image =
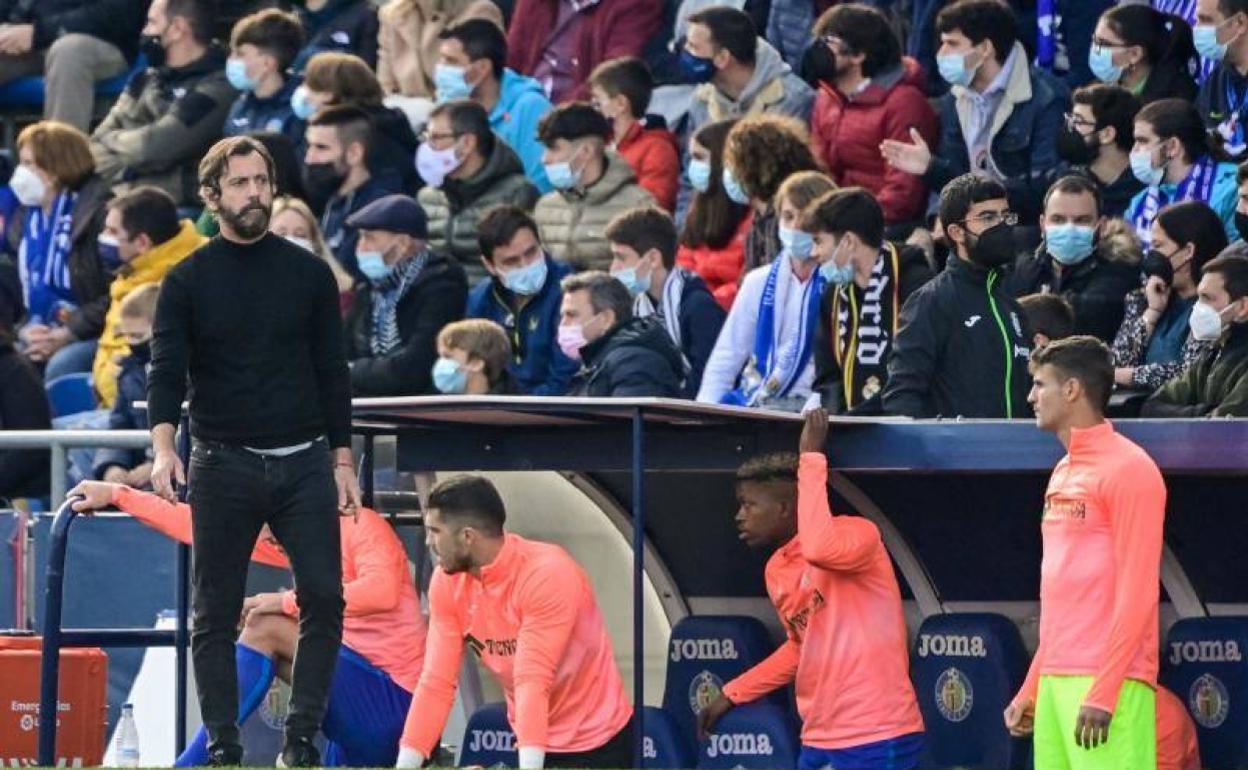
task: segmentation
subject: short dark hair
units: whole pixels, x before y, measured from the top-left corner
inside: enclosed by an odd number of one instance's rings
[[[659,251],[665,269],[671,271],[674,267],[678,242],[675,224],[671,216],[667,212],[652,206],[643,206],[623,212],[610,221],[605,230],[604,234],[607,241],[626,246],[634,250],[640,256],[653,249]]]
[[[202,45],[209,45],[215,37],[215,29],[218,13],[218,4],[216,0],[168,0],[166,7],[166,18],[171,20],[174,16],[186,19],[194,41]]]
[[[1238,13],[1248,13],[1248,0],[1218,0],[1217,6],[1219,11],[1223,16],[1228,18]]]
[[[821,38],[830,35],[840,39],[851,52],[863,54],[862,72],[865,77],[869,77],[899,64],[901,60],[901,44],[887,16],[877,8],[860,3],[847,3],[832,6],[820,16],[813,29],[818,45]]]
[[[588,137],[599,138],[605,142],[611,134],[611,126],[604,117],[587,102],[572,102],[559,105],[543,117],[538,126],[538,139],[548,147],[552,147],[560,139],[572,141]]]
[[[493,536],[502,536],[506,518],[505,506],[497,490],[491,482],[484,477],[473,475],[459,475],[440,482],[430,493],[427,505],[428,509],[437,509],[441,517],[452,522],[458,527],[471,527]]]
[[[590,85],[599,87],[612,98],[622,94],[629,103],[630,112],[634,118],[642,118],[649,106],[654,88],[654,79],[649,68],[644,61],[635,57],[622,57],[605,61],[593,70],[589,78]]]
[[[1041,334],[1052,340],[1064,339],[1074,334],[1075,326],[1075,316],[1072,304],[1060,295],[1051,293],[1036,293],[1020,297],[1018,301],[1027,322],[1027,326],[1035,333]]]
[[[1235,301],[1248,295],[1248,258],[1241,255],[1227,255],[1217,257],[1204,265],[1201,273],[1206,274],[1216,273],[1222,277],[1225,289],[1230,297],[1231,301]]]
[[[1103,341],[1089,335],[1077,335],[1054,341],[1033,351],[1030,361],[1033,372],[1043,365],[1051,365],[1066,378],[1079,380],[1085,391],[1089,401],[1101,415],[1105,413],[1114,384],[1114,369],[1110,351]]]
[[[488,114],[480,104],[470,99],[456,99],[437,105],[430,114],[430,119],[445,115],[450,123],[452,132],[457,136],[464,135],[471,135],[475,137],[479,154],[488,159],[492,155],[495,144],[495,136],[491,127]]]
[[[1139,46],[1144,50],[1145,59],[1150,66],[1167,65],[1181,71],[1186,71],[1186,64],[1196,55],[1191,27],[1180,17],[1165,13],[1147,4],[1123,4],[1111,7],[1102,14],[1101,19],[1128,47]]]
[[[955,178],[942,189],[940,195],[938,213],[942,227],[947,229],[949,225],[963,222],[974,204],[997,199],[1008,199],[1007,191],[1002,183],[993,178],[973,173],[967,173]]]
[[[162,244],[172,239],[180,232],[181,226],[176,203],[170,194],[161,188],[144,185],[136,188],[109,201],[107,208],[118,212],[123,230],[131,239],[145,233],[154,245]]]
[[[494,22],[483,19],[473,19],[443,30],[438,37],[442,40],[458,40],[464,49],[466,55],[470,61],[485,59],[489,60],[494,78],[501,78],[505,70],[508,53],[508,45],[506,35]]]
[[[316,54],[309,59],[305,69],[303,85],[306,89],[331,95],[330,105],[353,105],[365,107],[381,106],[385,94],[376,74],[363,59],[356,55],[339,51],[326,50]]]
[[[699,24],[708,28],[713,44],[728,51],[739,62],[746,65],[751,65],[755,62],[758,39],[757,28],[749,15],[743,11],[727,6],[712,6],[692,14],[688,19],[688,24]]]
[[[1228,243],[1225,229],[1219,216],[1206,203],[1196,200],[1189,200],[1167,205],[1160,210],[1156,220],[1166,235],[1180,247],[1190,243],[1194,245],[1194,252],[1190,265],[1190,269],[1193,282],[1198,282],[1203,274],[1204,266],[1221,253]]]
[[[374,131],[372,122],[367,112],[360,108],[352,105],[333,105],[320,110],[309,120],[308,125],[318,127],[332,127],[344,149],[355,143],[361,144],[365,151],[365,163],[368,162],[374,140]]]
[[[243,45],[253,45],[276,59],[279,71],[283,72],[289,68],[303,46],[305,39],[303,26],[298,16],[275,8],[267,8],[243,17],[236,22],[232,30],[230,44],[234,50]]]
[[[1168,98],[1155,101],[1143,107],[1136,116],[1135,121],[1149,124],[1162,141],[1172,138],[1179,139],[1189,160],[1193,162],[1211,153],[1213,149],[1212,142],[1199,111],[1193,103],[1184,99]]]
[[[628,289],[618,280],[605,272],[592,270],[567,276],[561,282],[561,289],[564,295],[579,291],[587,291],[590,303],[595,313],[601,313],[609,310],[613,312],[617,324],[631,320],[632,316],[633,299]]]
[[[883,245],[885,224],[883,212],[877,200],[865,189],[858,187],[851,187],[833,190],[819,197],[803,212],[800,226],[803,231],[814,234],[820,232],[840,235],[851,231],[866,244],[879,248]]]
[[[1071,173],[1063,176],[1051,185],[1044,197],[1044,207],[1047,211],[1047,206],[1054,193],[1072,194],[1076,195],[1085,194],[1092,196],[1099,217],[1103,208],[1102,194],[1098,185],[1086,175],[1077,173]]]
[[[1116,84],[1095,83],[1083,86],[1075,90],[1072,96],[1072,104],[1086,105],[1091,109],[1095,122],[1096,131],[1110,126],[1115,128],[1115,146],[1124,151],[1130,151],[1134,143],[1134,123],[1141,106],[1138,98],[1126,89]]]
[[[1237,185],[1243,185],[1248,179],[1248,161],[1245,161],[1237,166]]]
[[[786,482],[796,484],[798,473],[799,459],[797,453],[785,452],[779,452],[760,455],[750,458],[737,469],[734,480],[737,484],[745,482],[765,483],[770,482]]]
[[[527,229],[540,241],[540,232],[533,218],[521,208],[511,205],[500,205],[490,208],[479,221],[477,227],[478,243],[482,256],[492,264],[494,250],[511,242],[520,230]]]
[[[962,33],[975,45],[987,39],[992,42],[998,63],[1004,63],[1018,38],[1014,13],[1006,4],[997,0],[960,0],[940,10],[935,21],[938,34]]]
[[[201,159],[198,168],[199,194],[206,203],[217,198],[221,195],[221,178],[228,170],[230,158],[243,157],[253,154],[259,154],[266,166],[271,185],[276,189],[276,167],[271,155],[263,144],[253,137],[244,135],[224,138],[215,143]]]

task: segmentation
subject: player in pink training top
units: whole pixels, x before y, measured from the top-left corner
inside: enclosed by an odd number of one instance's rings
[[[397,767],[418,767],[431,755],[451,709],[465,646],[470,647],[501,684],[517,742],[520,767],[622,768],[631,766],[633,742],[630,726],[633,713],[615,663],[611,641],[586,573],[563,548],[504,532],[505,507],[491,482],[479,476],[461,476],[441,482],[430,494],[426,514],[427,542],[439,558],[429,591],[430,614],[427,653],[400,744]]]
[[[799,769],[834,768],[838,770],[908,770],[917,766],[924,747],[924,726],[909,676],[908,642],[898,583],[877,526],[862,517],[831,515],[828,502],[827,411],[817,409],[807,414],[800,442],[801,455],[768,455],[748,462],[737,472],[738,524],[742,539],[751,547],[778,547],[765,568],[766,589],[788,633],[784,644],[760,664],[725,685],[723,693],[699,715],[699,731],[705,736],[726,711],[794,681],[802,725]]]

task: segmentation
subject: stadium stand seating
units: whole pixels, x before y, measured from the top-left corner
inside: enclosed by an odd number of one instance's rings
[[[45,387],[51,408],[53,417],[61,417],[95,409],[96,404],[90,372],[68,374],[58,377],[47,383]]]
[[[660,708],[645,706],[643,712],[643,727],[645,735],[643,751],[647,767],[668,768],[681,768],[692,767],[695,760],[692,744],[687,737],[680,734],[676,720],[667,712]]]
[[[505,703],[497,702],[483,705],[475,711],[468,721],[462,742],[459,766],[474,766],[491,767],[498,765],[509,767],[516,767],[518,762],[518,753],[514,734],[508,721]]]
[[[800,746],[798,737],[799,727],[788,708],[761,701],[739,706],[728,712],[718,723],[715,734],[699,746],[697,767],[707,770],[724,770],[739,768],[763,770],[777,768],[796,768]]]
[[[1232,770],[1248,766],[1248,669],[1243,656],[1248,649],[1248,617],[1182,618],[1171,627],[1162,654],[1162,682],[1184,701],[1196,725],[1202,762],[1210,770]]]

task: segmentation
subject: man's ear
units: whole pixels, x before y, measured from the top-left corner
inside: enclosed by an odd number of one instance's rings
[[[359,142],[353,142],[347,146],[346,156],[348,164],[352,166],[363,165],[366,154],[365,146]]]
[[[1052,340],[1046,335],[1038,332],[1033,334],[1033,350],[1037,350],[1049,344]]]

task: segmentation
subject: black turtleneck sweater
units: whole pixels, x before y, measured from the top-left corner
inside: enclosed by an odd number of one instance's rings
[[[198,438],[257,448],[292,446],[325,435],[334,448],[350,446],[351,390],[339,310],[337,287],[328,266],[311,254],[278,236],[268,234],[248,246],[218,236],[171,270],[163,282],[155,320],[148,390],[150,424],[177,423],[189,376],[192,434]]]

